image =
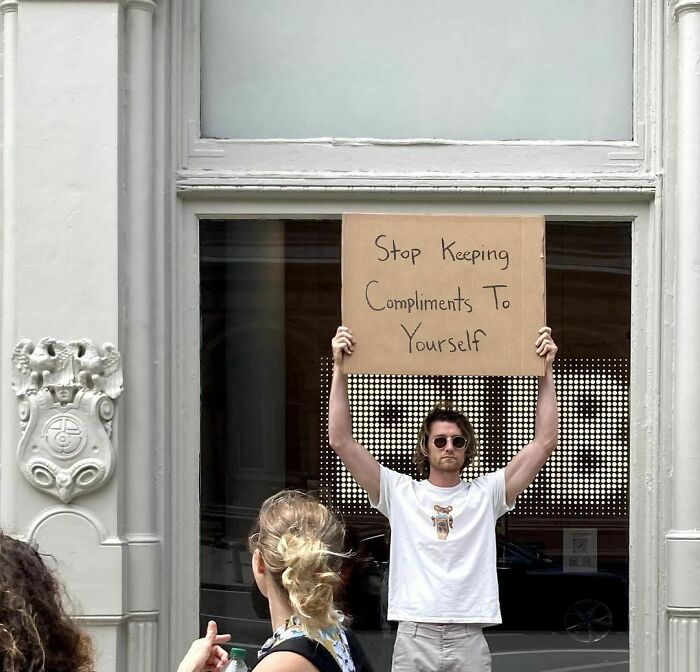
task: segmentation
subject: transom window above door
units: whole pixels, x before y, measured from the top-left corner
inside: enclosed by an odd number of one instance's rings
[[[202,0],[201,9],[201,138],[264,139],[362,138],[382,140],[435,139],[454,141],[629,141],[633,139],[634,0],[489,0],[466,0],[456,3],[436,3],[423,0],[302,1],[270,0]]]

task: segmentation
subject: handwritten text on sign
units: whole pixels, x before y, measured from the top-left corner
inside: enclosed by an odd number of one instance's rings
[[[343,219],[342,261],[343,265],[343,323],[352,330],[357,342],[355,352],[346,362],[346,372],[354,373],[517,375],[543,375],[543,362],[535,353],[534,344],[540,327],[545,324],[544,217],[533,216],[412,215],[346,214]]]

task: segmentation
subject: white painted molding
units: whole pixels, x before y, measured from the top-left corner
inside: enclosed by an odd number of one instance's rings
[[[661,322],[659,317],[663,304],[662,293],[663,223],[661,205],[663,198],[663,182],[659,180],[656,199],[648,204],[646,215],[634,218],[632,230],[630,396],[630,446],[635,446],[629,457],[629,564],[630,614],[629,623],[630,669],[636,672],[660,672],[661,644],[659,614],[663,607],[660,578],[664,570],[663,545],[660,541],[665,531],[664,521],[663,454],[657,447],[662,444],[660,398],[662,386],[661,341]]]
[[[666,539],[669,540],[696,541],[700,541],[700,531],[693,529],[691,530],[674,530],[670,532],[666,535]]]
[[[672,530],[669,534],[670,543],[681,543],[677,535],[685,535],[687,530],[695,530],[700,514],[700,489],[696,486],[700,472],[700,454],[697,450],[697,409],[700,405],[700,340],[696,337],[700,330],[700,303],[696,300],[700,289],[700,230],[697,225],[700,215],[700,193],[697,187],[700,182],[700,72],[697,67],[700,56],[700,12],[682,12],[678,18],[677,148],[676,222],[677,226],[676,255],[676,274],[675,377],[673,427],[673,475]],[[700,574],[682,579],[687,584],[700,583]],[[675,606],[700,606],[699,603]],[[693,542],[700,544],[700,538]]]
[[[127,0],[72,0],[73,2],[83,4],[114,4],[123,3]],[[45,2],[47,0],[20,0],[20,4],[28,4]],[[58,0],[59,4],[60,6],[60,0]]]
[[[200,446],[200,365],[199,360],[200,330],[194,326],[199,324],[199,258],[197,220],[192,210],[178,200],[170,237],[169,254],[171,261],[171,307],[168,326],[171,337],[172,349],[167,364],[171,374],[169,445],[171,479],[165,506],[169,513],[168,584],[170,628],[167,649],[166,669],[177,670],[182,643],[197,637],[199,616],[192,607],[199,603],[200,579],[199,570],[200,514],[199,487],[199,450],[191,448]]]
[[[133,534],[126,544],[126,581],[127,611],[132,612],[148,612],[161,607],[161,577],[163,565],[161,543],[160,539],[155,537],[134,539]]]
[[[61,505],[57,505],[43,510],[32,521],[23,538],[27,540],[31,540],[35,538],[38,529],[53,518],[66,514],[73,515],[83,519],[94,528],[101,546],[123,546],[123,541],[116,537],[110,536],[106,527],[102,521],[91,511],[85,508],[74,505],[68,507]]]
[[[10,362],[4,353],[9,353],[16,340],[16,196],[16,107],[18,2],[6,0],[0,3],[3,25],[3,47],[2,118],[2,279],[0,313],[0,365],[0,416],[7,419],[13,418],[16,407],[16,402],[10,390],[11,372]],[[14,470],[3,469],[0,473],[0,527],[13,531],[16,523],[16,480]],[[10,464],[15,461],[16,429],[14,423],[8,421],[0,423],[0,464]]]
[[[223,197],[235,197],[239,195],[266,197],[280,195],[292,197],[296,194],[311,197],[364,195],[372,197],[391,196],[448,196],[452,195],[468,198],[501,198],[556,199],[575,200],[582,198],[587,200],[600,199],[635,200],[648,201],[654,198],[656,190],[654,185],[634,186],[549,186],[545,185],[529,186],[510,185],[506,186],[400,185],[385,186],[379,185],[308,185],[290,184],[286,185],[266,184],[216,184],[182,180],[177,183],[177,191],[182,198]]]
[[[695,12],[700,11],[700,1],[696,0],[683,0],[677,4],[674,9],[674,13],[677,19],[681,14],[687,12]]]
[[[698,652],[700,648],[700,535],[697,531],[697,521],[700,514],[700,489],[696,486],[700,472],[700,455],[697,450],[697,409],[700,404],[700,340],[696,337],[700,326],[700,306],[696,300],[700,288],[700,231],[696,225],[700,215],[700,195],[696,186],[700,181],[700,72],[697,67],[700,55],[700,2],[680,2],[675,7],[677,50],[677,88],[673,115],[676,121],[675,138],[675,290],[673,336],[673,386],[671,426],[672,435],[671,504],[670,530],[666,533],[666,605],[668,615],[668,654],[669,672],[695,672],[698,668]]]
[[[595,187],[632,187],[653,188],[661,177],[658,173],[638,173],[612,176],[598,173],[551,173],[545,174],[525,172],[518,173],[476,172],[380,172],[355,170],[346,172],[338,171],[246,171],[183,169],[176,173],[178,184],[194,184],[267,185],[284,187],[291,186],[385,186],[398,188],[420,186],[482,187],[487,186],[505,187],[514,186],[554,186],[566,188]]]
[[[593,140],[577,140],[573,141],[561,140],[462,140],[443,138],[423,138],[419,137],[407,138],[340,137],[328,136],[302,138],[286,138],[282,137],[237,139],[233,138],[199,138],[202,142],[213,146],[268,145],[277,145],[281,144],[300,145],[308,144],[325,145],[331,147],[341,147],[345,146],[354,147],[372,146],[403,147],[423,146],[427,147],[454,146],[471,146],[494,147],[501,146],[519,148],[535,146],[543,148],[560,147],[594,147],[615,148],[621,150],[635,151],[639,149],[638,142],[626,140],[607,141]]]
[[[164,439],[158,405],[167,394],[162,385],[163,354],[158,315],[163,308],[161,299],[156,296],[162,265],[158,258],[159,227],[155,223],[155,176],[154,51],[154,26],[157,4],[148,0],[125,1],[124,41],[125,125],[123,142],[125,188],[120,226],[120,252],[119,275],[124,314],[120,322],[120,344],[124,353],[125,377],[137,376],[150,383],[134,389],[123,401],[119,427],[119,436],[123,459],[123,478],[124,500],[122,537],[126,542],[124,586],[127,613],[154,613],[163,608],[163,551],[159,520],[162,473],[161,459],[164,451]],[[125,630],[128,672],[163,669],[163,663],[156,658],[163,614],[146,623],[134,625],[129,621]]]
[[[91,3],[94,4],[119,4],[124,5],[133,3],[152,4],[156,7],[157,3],[153,0],[73,0],[73,2],[77,2],[85,4]],[[45,0],[21,0],[21,4],[25,4],[35,2],[45,2]],[[4,1],[12,1],[17,2],[17,0],[1,0]]]
[[[700,608],[687,608],[667,607],[667,612],[671,615],[677,617],[697,618],[700,619]]]
[[[698,668],[698,652],[700,652],[700,618],[697,614],[692,616],[686,615],[680,616],[672,615],[669,621],[670,639],[669,664],[669,672],[696,672]]]
[[[125,0],[125,4],[128,9],[134,8],[135,9],[140,9],[152,13],[156,12],[157,7],[157,3],[153,0]]]
[[[158,304],[154,295],[155,248],[153,226],[154,162],[153,135],[154,131],[153,102],[154,75],[153,70],[153,11],[155,3],[137,0],[126,2],[125,29],[126,106],[125,167],[126,185],[124,203],[125,215],[121,217],[120,282],[126,319],[120,320],[120,342],[125,355],[125,376],[154,381],[159,354],[154,351],[154,318]],[[156,479],[155,455],[158,435],[154,428],[154,396],[147,386],[141,386],[124,400],[120,436],[126,452],[124,463],[126,496],[124,531],[130,535],[139,534],[157,536],[157,494],[153,486]]]
[[[687,535],[667,535],[667,607],[686,609],[700,609],[700,584],[698,573],[700,566],[700,537]],[[684,486],[683,480],[679,483],[674,479],[675,488]],[[682,514],[676,508],[673,513],[677,517]]]
[[[75,615],[70,618],[83,626],[119,626],[128,623],[133,623],[157,621],[160,612],[154,611],[152,612],[135,612],[117,616],[109,615]],[[149,669],[149,672],[158,669],[155,665]]]
[[[157,618],[151,619],[129,619],[126,626],[127,644],[127,672],[152,672],[157,669],[158,657],[158,625]]]

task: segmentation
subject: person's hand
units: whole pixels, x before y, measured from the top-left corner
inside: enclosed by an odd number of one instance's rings
[[[217,635],[217,623],[209,620],[207,627],[207,631],[205,636],[194,641],[178,668],[178,672],[213,672],[224,669],[229,660],[227,652],[218,645],[229,641],[231,636],[227,634]]]
[[[335,366],[342,367],[345,355],[351,356],[354,346],[354,339],[350,330],[344,326],[339,326],[332,341],[333,362]]]
[[[551,335],[551,328],[546,326],[539,329],[539,335],[536,341],[535,345],[537,353],[540,357],[545,357],[545,366],[551,366],[556,356],[558,348]]]

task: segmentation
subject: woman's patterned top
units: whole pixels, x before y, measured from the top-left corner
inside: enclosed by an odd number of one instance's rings
[[[302,630],[298,616],[291,616],[284,625],[279,627],[264,644],[257,655],[259,659],[273,651],[275,646],[284,641],[296,637],[306,637],[321,644],[333,657],[343,672],[355,672],[355,667],[351,656],[350,649],[346,635],[341,625],[333,625],[321,630],[312,638]]]

